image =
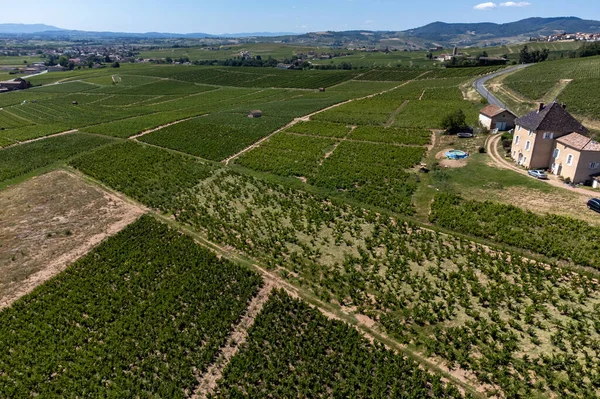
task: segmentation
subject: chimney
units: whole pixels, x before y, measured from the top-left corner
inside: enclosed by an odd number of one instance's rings
[[[544,103],[540,102],[538,105],[538,109],[537,111],[538,113],[542,111],[544,107]]]
[[[568,108],[567,107],[566,103],[562,103],[562,108],[564,109]]]

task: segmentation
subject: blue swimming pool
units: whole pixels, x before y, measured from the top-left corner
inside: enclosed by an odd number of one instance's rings
[[[459,150],[451,150],[445,153],[445,155],[450,159],[463,159],[468,157],[470,155],[469,154],[463,151]]]

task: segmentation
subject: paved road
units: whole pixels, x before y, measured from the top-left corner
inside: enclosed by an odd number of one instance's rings
[[[525,68],[530,66],[534,64],[522,64],[485,76],[479,79],[474,82],[474,86],[479,93],[481,95],[488,100],[489,104],[493,104],[502,108],[511,110],[490,92],[485,88],[485,83],[490,80],[498,76],[505,74],[510,73],[519,69]]]

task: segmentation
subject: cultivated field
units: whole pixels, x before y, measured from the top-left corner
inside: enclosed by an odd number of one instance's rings
[[[17,299],[0,313],[0,393],[8,397],[177,397],[182,398],[268,397],[547,398],[600,396],[600,307],[598,227],[578,219],[576,206],[565,216],[527,211],[515,191],[552,195],[557,189],[496,166],[485,152],[485,135],[462,140],[440,135],[444,115],[461,109],[472,126],[482,103],[468,91],[475,78],[496,68],[382,68],[347,71],[290,71],[274,69],[146,65],[123,65],[120,69],[88,70],[42,75],[31,80],[40,87],[0,96],[0,162],[0,262],[9,274],[0,280],[1,298]],[[455,163],[442,159],[444,151],[456,147],[473,154],[468,160]],[[593,58],[577,74],[593,76]],[[249,110],[262,110],[262,118],[247,118]],[[118,74],[122,83],[113,84],[112,74]]]

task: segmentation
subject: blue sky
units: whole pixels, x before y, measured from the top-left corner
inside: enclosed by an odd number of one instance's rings
[[[309,31],[358,29],[381,30],[405,30],[435,21],[454,22],[509,22],[529,17],[576,16],[587,19],[600,19],[600,8],[596,0],[531,0],[525,1],[451,0],[403,1],[395,0],[262,0],[258,1],[224,0],[161,0],[62,0],[58,1],[40,0],[29,0],[24,12],[13,12],[0,16],[0,23],[43,23],[69,29],[104,31],[146,32],[151,31],[187,33],[195,32],[224,33],[266,31],[305,32]]]

